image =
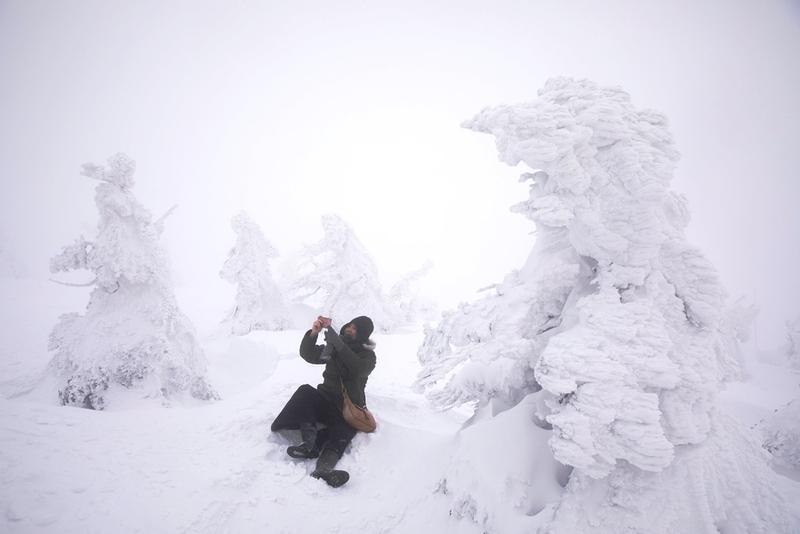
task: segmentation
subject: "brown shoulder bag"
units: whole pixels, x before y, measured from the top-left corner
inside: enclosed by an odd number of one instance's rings
[[[375,419],[371,412],[365,407],[361,407],[353,403],[350,398],[342,381],[342,391],[343,397],[342,414],[346,422],[355,429],[362,432],[369,433],[375,431],[377,424]]]

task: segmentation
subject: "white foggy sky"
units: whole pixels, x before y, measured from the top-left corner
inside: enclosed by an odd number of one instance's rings
[[[780,344],[785,320],[800,315],[800,187],[798,183],[800,124],[800,5],[797,1],[627,2],[157,2],[0,0],[0,246],[44,279],[49,258],[80,234],[92,237],[97,220],[92,181],[79,175],[79,165],[123,151],[137,161],[135,194],[156,217],[176,202],[180,208],[168,219],[165,240],[178,281],[212,288],[227,285],[216,275],[234,238],[228,221],[237,210],[246,209],[285,258],[321,236],[320,214],[334,211],[348,221],[375,258],[386,285],[430,258],[436,264],[427,289],[446,306],[474,298],[476,289],[492,283],[521,264],[532,246],[532,224],[507,209],[528,195],[516,177],[526,169],[511,169],[497,162],[493,139],[458,127],[485,106],[530,101],[549,76],[566,75],[624,87],[639,107],[655,108],[668,116],[682,157],[673,187],[688,196],[693,217],[688,236],[714,262],[733,298],[746,293],[760,305],[759,342],[766,346]]]

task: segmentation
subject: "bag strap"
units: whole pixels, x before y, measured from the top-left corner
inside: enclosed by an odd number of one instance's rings
[[[333,362],[337,369],[339,375],[340,381],[342,387],[342,391],[343,397],[345,397],[356,407],[362,410],[368,410],[366,406],[360,406],[353,402],[352,399],[348,393],[342,377],[343,375],[341,366],[338,361],[334,358],[329,361]]]

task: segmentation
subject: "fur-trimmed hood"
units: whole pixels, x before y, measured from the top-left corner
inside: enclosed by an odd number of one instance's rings
[[[352,350],[358,353],[362,350],[368,350],[374,352],[377,345],[375,341],[370,338],[363,342],[355,341],[345,342]]]

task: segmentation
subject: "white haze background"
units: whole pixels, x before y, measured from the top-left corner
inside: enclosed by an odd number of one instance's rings
[[[474,297],[474,293],[522,263],[533,242],[530,223],[507,209],[526,195],[526,186],[515,182],[519,171],[498,164],[491,141],[458,126],[485,106],[530,100],[549,76],[564,75],[621,85],[640,107],[652,107],[668,115],[681,157],[673,187],[688,197],[693,218],[688,238],[708,255],[734,298],[744,294],[760,306],[756,342],[764,349],[784,344],[785,323],[800,310],[800,224],[797,141],[800,137],[800,5],[797,1],[733,2],[453,2],[57,2],[1,0],[0,5],[0,242],[5,270],[44,279],[49,258],[78,234],[91,235],[97,222],[92,181],[79,175],[80,164],[123,151],[137,161],[135,196],[157,216],[177,202],[164,236],[177,284],[197,286],[229,303],[234,289],[217,275],[234,238],[229,219],[242,208],[250,213],[285,260],[322,235],[319,215],[333,211],[348,221],[377,262],[385,287],[431,258],[436,265],[426,281],[428,293],[445,308]]]
[[[565,75],[623,87],[637,109],[651,107],[667,115],[681,158],[672,188],[686,195],[693,218],[687,237],[719,271],[732,302],[741,294],[761,308],[755,342],[746,348],[744,381],[729,383],[719,395],[719,410],[755,431],[708,442],[725,452],[680,479],[705,482],[728,521],[705,521],[706,530],[792,530],[781,509],[785,500],[798,524],[797,373],[787,367],[785,321],[793,319],[793,348],[800,339],[800,227],[797,141],[800,137],[800,5],[797,1],[671,3],[611,2],[338,2],[53,2],[0,1],[0,423],[0,530],[12,532],[89,532],[100,531],[207,532],[260,530],[290,533],[340,528],[364,532],[529,532],[547,522],[556,502],[568,524],[599,513],[616,529],[618,507],[592,506],[578,496],[579,479],[562,489],[566,469],[553,459],[548,441],[554,433],[529,423],[536,394],[505,412],[499,395],[458,432],[470,410],[437,411],[411,387],[418,375],[417,349],[434,331],[411,328],[377,334],[379,365],[370,377],[369,402],[381,422],[380,432],[358,435],[339,465],[353,475],[347,487],[334,490],[308,476],[312,465],[286,461],[287,438],[266,430],[298,383],[317,383],[320,371],[297,357],[298,330],[230,336],[218,328],[235,303],[237,285],[218,276],[237,238],[230,219],[244,209],[280,253],[269,272],[290,283],[303,243],[317,243],[323,236],[320,215],[341,215],[374,258],[386,291],[396,280],[433,262],[421,295],[448,309],[522,265],[534,245],[533,224],[507,209],[528,197],[528,185],[516,182],[521,171],[500,164],[492,138],[459,127],[485,107],[531,101],[548,78]],[[84,311],[89,290],[54,285],[47,278],[88,282],[92,272],[48,273],[49,259],[80,235],[94,240],[99,219],[94,197],[98,182],[79,175],[82,162],[102,164],[119,151],[137,162],[133,196],[157,218],[177,203],[161,238],[177,286],[161,295],[169,311],[182,311],[196,328],[208,377],[221,401],[161,408],[158,394],[111,388],[107,413],[58,407],[56,378],[46,371],[48,336],[62,313]],[[676,499],[623,486],[639,504],[621,520],[642,522],[650,529],[710,518],[680,511],[703,503],[684,484],[658,484]],[[452,314],[438,329],[469,332],[486,325]],[[791,478],[775,476],[758,460],[760,433],[774,468]],[[516,376],[483,371],[477,385]],[[492,339],[518,342],[515,322],[503,321],[509,334]],[[352,514],[341,499],[362,503],[367,514]],[[120,335],[94,337],[115,344]],[[309,308],[292,309],[307,320]]]

